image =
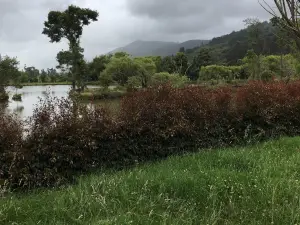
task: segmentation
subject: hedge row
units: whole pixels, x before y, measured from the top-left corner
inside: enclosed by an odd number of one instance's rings
[[[24,131],[23,124],[13,117],[0,116],[0,180],[4,181],[9,187],[26,189],[45,186],[56,186],[70,181],[76,174],[104,167],[119,168],[139,162],[161,159],[170,155],[194,151],[201,148],[225,146],[263,140],[284,135],[294,136],[300,134],[300,81],[287,84],[279,82],[268,83],[252,82],[239,88],[234,89],[227,87],[211,89],[196,86],[177,89],[167,85],[127,94],[122,100],[119,115],[115,116],[105,109],[84,107],[69,99],[58,100],[48,98],[38,106],[31,119],[26,137],[22,138]]]

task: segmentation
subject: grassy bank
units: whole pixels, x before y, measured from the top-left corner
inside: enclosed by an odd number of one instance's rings
[[[44,83],[34,82],[32,83],[23,83],[20,85],[25,86],[40,86],[55,85],[70,85],[73,83],[69,82],[46,82]]]
[[[111,99],[111,100],[115,99],[119,99],[125,95],[126,94],[126,90],[124,89],[117,89],[113,88],[113,89],[93,88],[95,89],[85,89],[85,91],[80,93],[80,99],[85,100],[98,100]]]
[[[300,224],[300,181],[299,177],[300,165],[300,156],[299,152],[300,138],[284,138],[278,141],[269,142],[250,147],[223,149],[203,152],[183,157],[174,157],[159,163],[142,166],[125,171],[100,173],[80,178],[79,185],[65,187],[58,190],[50,190],[20,195],[13,195],[0,199],[0,224],[22,224],[26,225],[37,224],[153,224],[284,224]]]

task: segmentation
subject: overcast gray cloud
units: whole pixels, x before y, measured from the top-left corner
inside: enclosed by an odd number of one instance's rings
[[[88,7],[99,11],[99,21],[93,23],[88,27],[84,29],[84,33],[82,39],[82,44],[85,49],[85,57],[90,60],[93,56],[105,53],[113,49],[124,45],[135,40],[155,40],[182,41],[190,39],[207,39],[224,34],[243,28],[243,19],[250,17],[257,17],[263,20],[268,19],[268,15],[260,6],[256,0],[136,0],[32,0],[28,1],[22,0],[0,0],[0,53],[18,57],[22,64],[33,65],[39,68],[52,67],[56,65],[55,59],[57,52],[66,47],[65,43],[54,44],[50,43],[48,38],[41,34],[43,27],[43,23],[46,19],[47,15],[50,10],[63,10],[70,4],[75,4],[84,7]]]

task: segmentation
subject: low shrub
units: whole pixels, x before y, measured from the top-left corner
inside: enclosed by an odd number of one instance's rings
[[[136,90],[142,86],[141,78],[137,76],[131,76],[133,77],[129,77],[126,85],[128,91],[131,91]]]
[[[12,131],[8,132],[0,130],[1,140],[2,164],[2,177],[7,179],[11,187],[31,188],[45,186],[55,186],[71,180],[78,173],[89,171],[93,169],[107,167],[120,168],[140,162],[161,159],[171,155],[194,151],[200,148],[211,148],[260,141],[285,135],[291,136],[300,135],[300,82],[272,82],[254,81],[237,88],[227,87],[210,88],[197,86],[187,86],[183,88],[176,88],[170,84],[163,85],[128,93],[122,98],[118,115],[114,118],[108,110],[95,107],[91,108],[83,107],[75,101],[68,99],[57,100],[48,98],[37,107],[29,125],[29,132],[26,138],[20,142],[20,138],[13,139],[14,135],[20,137],[22,130],[20,126],[14,127],[14,120],[3,120]],[[18,152],[13,156],[6,153],[10,146],[14,146],[12,152]]]

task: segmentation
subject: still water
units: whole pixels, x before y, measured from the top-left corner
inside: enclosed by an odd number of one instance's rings
[[[7,91],[9,94],[9,102],[5,104],[0,105],[1,109],[8,113],[14,113],[18,115],[22,119],[26,119],[32,115],[35,108],[38,103],[40,98],[45,98],[47,92],[50,96],[60,98],[68,96],[68,93],[72,86],[69,85],[54,85],[52,86],[25,86],[21,89],[16,89],[13,87],[7,87]],[[117,102],[99,101],[92,104],[100,104],[109,107]],[[19,101],[12,101],[12,97],[15,93],[22,94],[22,101],[18,102]],[[97,88],[97,86],[88,86],[88,88]],[[86,104],[91,104],[91,102],[86,102]]]

